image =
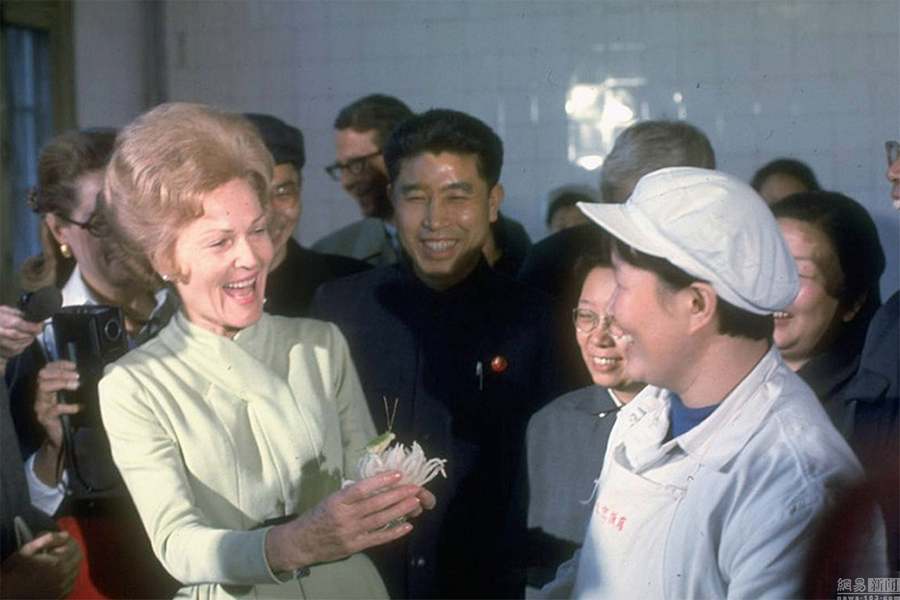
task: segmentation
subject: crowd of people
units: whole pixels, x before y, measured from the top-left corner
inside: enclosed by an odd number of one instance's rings
[[[874,223],[862,204],[838,192],[822,190],[811,168],[791,158],[773,160],[746,182],[717,170],[714,149],[702,130],[686,122],[642,121],[621,132],[603,166],[598,189],[560,185],[547,200],[548,237],[533,245],[522,225],[502,213],[504,142],[483,120],[449,108],[415,113],[397,98],[375,94],[345,106],[334,120],[335,162],[325,170],[359,206],[361,219],[304,248],[292,237],[301,216],[305,152],[302,131],[274,116],[185,103],[160,104],[121,129],[65,132],[43,147],[29,204],[41,218],[42,252],[22,266],[23,290],[59,289],[62,306],[114,307],[128,350],[107,365],[100,383],[86,381],[77,358],[59,340],[53,318],[29,320],[26,306],[0,306],[2,460],[0,597],[543,598],[818,597],[835,594],[844,578],[898,576],[900,421],[898,417],[898,293],[882,304],[879,285],[886,261]],[[900,143],[886,143],[890,196],[900,209]],[[84,386],[96,386],[97,407],[73,399]]]

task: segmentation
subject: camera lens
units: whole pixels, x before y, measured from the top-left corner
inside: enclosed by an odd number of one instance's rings
[[[117,320],[111,319],[105,323],[103,330],[106,337],[109,341],[117,341],[122,335],[122,330],[121,326]]]

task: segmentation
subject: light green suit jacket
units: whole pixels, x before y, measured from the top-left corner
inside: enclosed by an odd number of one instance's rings
[[[196,326],[179,313],[158,336],[111,365],[100,384],[101,411],[114,459],[133,498],[155,552],[168,571],[185,585],[178,597],[209,598],[254,597],[386,597],[384,586],[373,565],[362,555],[313,567],[309,576],[283,581],[270,570],[264,552],[267,520],[309,510],[330,493],[339,489],[345,474],[354,479],[356,461],[375,432],[345,340],[335,325],[307,319],[291,319],[266,315],[230,340]]]

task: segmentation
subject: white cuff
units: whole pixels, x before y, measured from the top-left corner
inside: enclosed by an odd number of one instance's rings
[[[54,487],[48,486],[41,481],[34,472],[34,464],[37,453],[33,453],[24,464],[26,478],[32,505],[49,516],[53,516],[61,504],[65,496],[65,492],[68,482],[67,473],[64,471],[59,483]]]

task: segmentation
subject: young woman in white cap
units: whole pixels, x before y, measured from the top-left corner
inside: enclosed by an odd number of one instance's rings
[[[585,213],[618,239],[612,256],[617,287],[607,309],[629,344],[626,352],[628,376],[650,384],[621,410],[609,441],[587,537],[579,557],[561,567],[557,580],[543,589],[548,597],[613,598],[725,598],[796,597],[800,594],[809,533],[821,511],[836,491],[861,476],[861,467],[809,388],[786,366],[771,341],[772,313],[791,303],[798,289],[796,266],[767,207],[749,186],[720,172],[692,168],[666,168],[643,177],[625,205],[584,205]],[[872,533],[873,547],[883,550],[883,530]]]

